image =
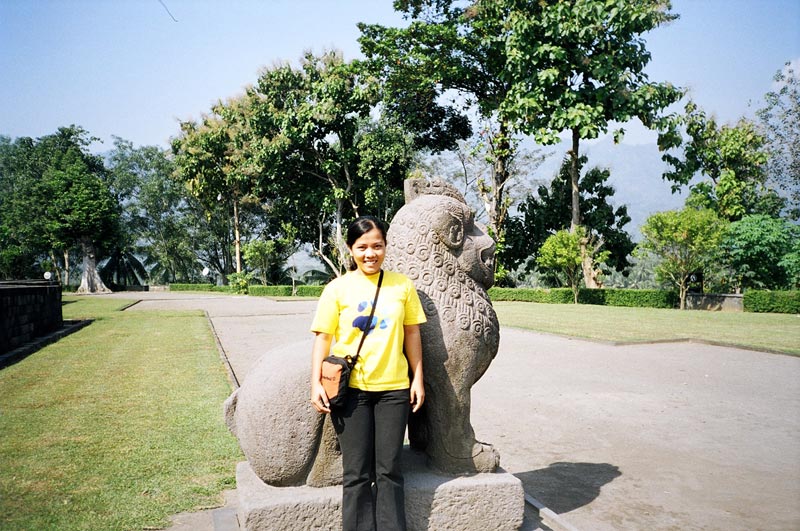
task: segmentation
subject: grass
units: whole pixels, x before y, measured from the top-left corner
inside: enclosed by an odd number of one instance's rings
[[[561,304],[543,304],[520,302],[494,302],[494,306],[501,325],[588,339],[616,342],[668,341],[682,339],[695,339],[753,349],[800,355],[800,315],[693,311],[663,309]]]
[[[94,319],[94,323],[0,371],[0,528],[20,530],[124,530],[166,526],[171,514],[222,503],[221,490],[235,486],[235,463],[242,458],[235,439],[223,424],[221,404],[231,391],[209,327],[203,312],[119,312],[129,301],[88,297],[65,296],[64,319]]]

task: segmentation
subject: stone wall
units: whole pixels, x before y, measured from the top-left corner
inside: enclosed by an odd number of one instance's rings
[[[731,312],[743,312],[743,296],[740,294],[704,294],[688,293],[686,299],[686,308],[692,310],[726,311]]]
[[[57,283],[44,281],[16,281],[12,282],[0,282],[0,355],[13,350],[39,337],[59,329],[63,326],[61,286]]]

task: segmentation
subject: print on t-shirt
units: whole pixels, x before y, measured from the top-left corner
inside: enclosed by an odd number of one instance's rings
[[[368,335],[378,324],[378,317],[374,315],[367,331],[367,323],[370,319],[369,315],[362,315],[355,318],[352,324],[353,327],[359,329]],[[371,307],[372,303],[368,301],[363,301],[358,305],[358,309],[361,313]],[[388,324],[385,319],[380,319],[380,328],[383,329],[388,328]]]

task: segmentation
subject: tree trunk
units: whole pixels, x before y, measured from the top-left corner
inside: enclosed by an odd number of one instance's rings
[[[69,255],[69,249],[64,249],[64,281],[63,285],[68,287],[69,283],[70,270]]]
[[[686,306],[686,299],[688,288],[688,282],[685,280],[679,283],[680,310],[685,310]]]
[[[239,228],[239,220],[238,197],[234,196],[233,204],[234,230],[235,261],[236,273],[242,273],[241,262],[240,233]]]
[[[80,242],[83,254],[83,272],[80,286],[76,292],[80,294],[97,293],[109,293],[112,291],[106,287],[99,275],[97,269],[96,250],[94,245],[88,237],[83,237]]]
[[[572,130],[572,148],[570,152],[571,208],[571,219],[570,232],[574,232],[581,223],[580,208],[579,177],[579,146],[580,136],[578,128]],[[593,254],[588,248],[589,242],[587,237],[580,240],[580,249],[582,260],[582,269],[585,287],[592,289],[596,289],[600,287],[597,281],[597,276],[593,266]]]
[[[571,190],[571,221],[570,232],[574,232],[581,223],[580,214],[579,176],[579,170],[578,166],[579,158],[579,143],[580,137],[578,129],[572,129],[572,148],[570,152],[571,159],[570,164]]]

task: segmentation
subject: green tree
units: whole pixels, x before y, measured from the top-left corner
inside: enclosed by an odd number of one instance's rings
[[[269,200],[272,216],[297,228],[300,239],[312,244],[316,253],[337,276],[345,270],[346,249],[343,233],[346,221],[368,211],[388,216],[402,204],[402,182],[412,158],[412,145],[404,130],[391,122],[375,120],[370,115],[378,102],[375,88],[352,63],[345,63],[339,52],[330,52],[317,56],[307,53],[298,69],[283,63],[263,71],[251,91],[257,115],[251,124],[264,140],[254,145],[255,158],[265,170],[261,182]]]
[[[285,225],[282,229],[282,233],[280,237],[265,239],[254,239],[243,246],[244,260],[261,281],[264,286],[271,282],[276,283],[280,281],[284,275],[284,265],[289,257],[297,250],[296,237],[296,231],[291,227]]]
[[[579,202],[579,141],[607,131],[612,121],[626,122],[636,117],[648,127],[655,125],[662,110],[679,99],[682,92],[666,83],[651,83],[643,71],[650,59],[641,35],[672,19],[669,3],[658,0],[627,1],[523,2],[516,0],[479,1],[462,7],[462,3],[436,0],[396,0],[395,8],[406,13],[412,21],[406,29],[362,25],[362,52],[376,65],[375,70],[385,82],[389,111],[395,111],[412,124],[443,123],[439,118],[461,116],[461,120],[444,121],[449,125],[464,124],[463,110],[474,102],[480,115],[497,123],[492,137],[496,182],[489,185],[498,205],[503,205],[503,185],[511,177],[506,164],[514,149],[513,136],[515,132],[530,134],[542,145],[560,142],[559,133],[572,132],[572,228],[581,224]],[[422,125],[413,130],[429,134],[422,137],[435,147],[442,147],[441,130]],[[446,107],[440,100],[452,91],[459,95]],[[451,139],[464,130],[450,126],[445,137]],[[496,233],[502,236],[503,226]]]
[[[58,267],[62,255],[66,281],[69,277],[69,258],[73,249],[79,249],[83,262],[80,292],[107,291],[97,271],[98,260],[118,240],[119,205],[111,192],[107,173],[101,158],[89,153],[88,147],[94,140],[82,127],[73,126],[59,128],[56,133],[36,139],[24,138],[0,143],[2,177],[0,184],[3,188],[3,211],[0,217],[0,237],[3,249],[0,255],[5,274],[15,276],[32,274],[37,267],[43,267],[45,261],[50,262],[45,268]]]
[[[502,18],[492,17],[483,9],[485,1],[461,8],[458,2],[424,1],[394,1],[394,7],[412,21],[407,28],[390,28],[377,25],[360,24],[362,53],[368,58],[362,67],[380,81],[385,113],[413,133],[416,147],[437,152],[456,149],[458,141],[472,137],[471,121],[474,115],[481,126],[468,153],[480,155],[482,169],[469,182],[485,209],[488,232],[502,245],[506,214],[514,199],[509,193],[515,173],[513,163],[518,152],[519,136],[514,136],[515,124],[497,111],[508,96],[509,84],[504,78],[506,59],[503,41],[508,34]]]
[[[51,249],[45,231],[45,219],[40,215],[30,215],[38,211],[41,183],[40,177],[44,172],[44,163],[39,155],[35,141],[30,138],[18,138],[12,141],[9,137],[1,136],[0,141],[0,278],[7,279],[30,278],[41,274],[36,265],[43,255],[47,255]]]
[[[669,211],[653,214],[647,219],[641,230],[644,238],[637,248],[636,257],[651,253],[660,258],[661,262],[656,267],[656,277],[662,281],[668,281],[678,288],[680,297],[680,308],[685,310],[685,301],[691,275],[706,268],[713,259],[718,256],[718,251],[725,229],[725,222],[709,209],[697,209],[688,207],[678,211]]]
[[[756,113],[760,121],[762,133],[766,139],[766,148],[769,154],[766,170],[768,183],[782,190],[784,196],[788,198],[787,208],[789,216],[795,220],[800,219],[800,76],[788,62],[773,78],[778,87],[765,95],[765,106]]]
[[[50,154],[50,162],[43,176],[49,197],[44,207],[50,236],[54,247],[63,249],[76,243],[80,246],[83,258],[82,263],[83,272],[77,293],[92,293],[109,291],[101,278],[97,269],[98,262],[104,251],[112,247],[119,238],[119,225],[120,207],[110,188],[104,164],[99,157],[89,154],[88,147],[93,140],[86,131],[79,127],[72,126],[67,128],[60,128],[56,134],[40,139],[40,145]]]
[[[577,304],[579,291],[583,277],[584,264],[589,263],[594,267],[603,263],[608,258],[608,251],[597,252],[587,258],[585,254],[587,247],[584,241],[587,235],[584,227],[580,226],[573,231],[563,229],[558,231],[547,238],[541,248],[537,260],[538,265],[546,270],[550,270],[564,275],[567,284],[572,288],[575,304]]]
[[[753,122],[742,119],[734,126],[726,125],[718,126],[714,117],[708,117],[703,110],[691,101],[686,104],[684,114],[674,117],[669,129],[659,136],[659,148],[666,153],[661,157],[673,168],[664,174],[664,178],[673,182],[673,191],[685,185],[690,185],[690,195],[687,199],[687,206],[712,209],[721,217],[727,220],[736,220],[747,214],[761,213],[777,217],[783,207],[784,202],[775,191],[765,187],[768,153],[765,147],[765,139]],[[689,183],[699,174],[709,178],[694,184]],[[670,153],[671,149],[679,149],[679,154]],[[688,138],[684,141],[682,128]]]
[[[135,258],[141,257],[145,268],[144,276],[157,283],[188,282],[197,278],[198,262],[196,253],[192,246],[191,225],[207,222],[203,219],[193,221],[187,189],[172,177],[175,171],[174,165],[164,150],[156,146],[135,147],[130,141],[115,137],[114,148],[107,158],[107,163],[115,190],[120,198],[123,207],[122,222],[125,234],[124,245],[120,246],[117,255],[124,259],[133,254]],[[103,268],[103,273],[113,273],[116,269],[110,260]],[[141,272],[133,261],[132,266],[141,278]]]
[[[563,162],[560,170],[548,187],[540,185],[535,194],[531,194],[519,205],[519,214],[509,221],[504,259],[514,268],[527,261],[534,262],[543,243],[553,232],[570,227],[571,219],[571,160],[568,156]],[[581,216],[589,236],[594,236],[595,245],[599,244],[610,253],[604,264],[617,271],[623,271],[630,265],[628,258],[635,246],[624,227],[631,221],[625,205],[614,208],[610,201],[616,191],[607,182],[610,176],[609,170],[596,167],[589,170],[579,183]],[[579,168],[586,164],[587,157],[581,156]]]
[[[773,218],[765,215],[746,215],[741,219],[730,224],[722,241],[722,247],[728,263],[734,274],[733,284],[736,289],[757,288],[780,289],[788,287],[793,283],[789,272],[784,266],[784,257],[792,251],[792,244],[800,239],[800,230],[786,220]]]

